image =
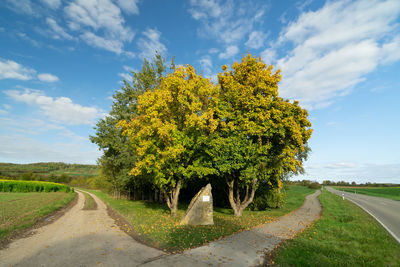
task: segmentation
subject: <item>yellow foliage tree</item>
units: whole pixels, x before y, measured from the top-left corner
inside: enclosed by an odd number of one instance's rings
[[[214,116],[214,111],[210,106],[218,96],[218,89],[209,80],[197,74],[192,66],[188,65],[175,68],[174,72],[163,78],[159,87],[153,90],[149,91],[138,97],[138,114],[130,121],[120,121],[117,126],[122,128],[124,135],[128,136],[137,153],[137,160],[130,175],[139,175],[145,173],[154,179],[153,183],[163,191],[172,216],[176,216],[180,189],[186,180],[205,176],[215,172],[210,161],[204,158],[205,154],[201,146],[209,135],[215,131],[218,123]]]
[[[222,68],[223,73],[219,73],[218,78],[220,88],[219,99],[214,110],[215,117],[218,121],[218,129],[209,139],[207,151],[220,178],[226,181],[229,191],[228,195],[230,204],[236,216],[241,216],[244,209],[251,203],[260,180],[264,180],[273,187],[278,188],[282,186],[280,179],[287,172],[296,172],[301,169],[302,161],[296,156],[303,152],[312,133],[311,124],[307,119],[308,113],[298,105],[297,101],[291,102],[278,96],[278,83],[281,78],[280,71],[273,73],[273,66],[268,66],[262,62],[261,58],[255,58],[249,54],[243,58],[241,63],[235,62],[232,66],[232,71],[225,64]]]

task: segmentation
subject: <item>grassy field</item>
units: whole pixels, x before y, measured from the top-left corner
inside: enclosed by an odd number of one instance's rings
[[[287,193],[287,200],[284,208],[264,211],[244,211],[243,216],[239,218],[233,216],[232,210],[228,209],[214,208],[214,226],[179,226],[179,223],[188,205],[179,205],[178,218],[172,218],[169,214],[169,210],[165,204],[148,203],[141,201],[116,200],[101,192],[97,191],[91,191],[111,206],[116,211],[120,214],[131,224],[133,228],[127,231],[135,231],[146,243],[159,248],[170,251],[178,251],[199,246],[206,243],[231,234],[252,228],[259,225],[266,223],[295,209],[303,204],[305,196],[315,191],[301,186],[291,186]]]
[[[395,200],[400,200],[400,187],[380,187],[364,188],[350,187],[352,188],[346,187],[335,187],[336,189],[354,193],[355,192],[359,194],[364,194],[372,196],[387,198]]]
[[[278,266],[375,266],[400,266],[400,246],[386,231],[379,223],[357,206],[346,200],[344,201],[339,197],[329,192],[324,191],[320,198],[323,208],[323,217],[310,228],[306,230],[296,238],[285,243],[275,252],[277,256],[274,260]]]
[[[72,192],[68,193],[63,192],[43,193],[6,193],[0,192],[0,239],[4,238],[13,232],[14,230],[26,228],[31,226],[41,218],[66,205],[75,197],[75,193]]]

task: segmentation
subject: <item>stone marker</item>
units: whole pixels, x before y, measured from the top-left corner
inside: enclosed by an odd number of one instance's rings
[[[193,225],[214,225],[213,218],[213,203],[211,189],[211,185],[209,184],[202,188],[191,201],[189,206],[179,225],[184,225],[188,224]]]

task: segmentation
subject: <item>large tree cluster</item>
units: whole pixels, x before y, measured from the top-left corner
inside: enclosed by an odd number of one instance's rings
[[[117,173],[122,172],[133,180],[141,178],[163,192],[164,196],[172,215],[176,216],[180,189],[188,182],[206,177],[226,183],[229,202],[236,216],[241,216],[244,209],[253,201],[256,190],[260,183],[267,183],[269,188],[278,189],[282,187],[281,179],[290,173],[296,173],[302,170],[302,162],[308,150],[307,143],[312,133],[307,111],[301,108],[297,101],[292,102],[278,96],[278,86],[281,76],[279,71],[274,72],[272,65],[268,66],[260,59],[248,54],[239,62],[234,63],[230,70],[226,65],[222,66],[222,72],[218,74],[218,83],[216,84],[198,74],[191,65],[181,66],[164,75],[165,68],[160,68],[153,83],[143,89],[135,91],[132,110],[126,110],[126,116],[114,116],[99,123],[98,128],[104,123],[115,128],[108,130],[115,136],[110,139],[112,145],[107,146],[100,161],[102,165],[110,161],[115,168],[104,168]],[[112,147],[122,145],[124,149],[119,149],[116,157],[128,162],[123,170],[114,159],[114,152],[110,158],[107,153],[113,152]],[[98,135],[93,140],[101,144],[102,137]]]

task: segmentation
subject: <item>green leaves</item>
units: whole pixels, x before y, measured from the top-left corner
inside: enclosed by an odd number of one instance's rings
[[[108,181],[112,182],[115,191],[120,191],[131,185],[132,180],[138,188],[147,181],[145,176],[133,178],[128,175],[136,161],[137,153],[134,148],[135,144],[130,142],[126,136],[122,135],[122,130],[116,127],[117,123],[121,120],[130,120],[138,115],[138,99],[140,95],[159,86],[163,74],[166,70],[165,61],[159,54],[156,54],[153,64],[145,59],[141,71],[137,72],[132,72],[132,80],[128,81],[124,80],[124,85],[113,96],[113,102],[111,110],[108,116],[98,121],[95,128],[96,132],[95,136],[90,136],[90,140],[99,146],[99,149],[103,151],[103,155],[98,161],[101,167],[102,174]]]
[[[204,164],[198,152],[198,142],[206,135],[212,132],[216,127],[212,114],[212,110],[208,108],[209,100],[216,96],[217,91],[215,86],[208,80],[195,73],[194,67],[188,66],[178,68],[172,73],[163,79],[158,88],[147,92],[138,97],[138,115],[130,121],[121,121],[118,126],[122,128],[124,134],[130,138],[131,142],[137,144],[138,161],[131,173],[137,175],[144,171],[155,174],[157,180],[169,176],[173,177],[170,183],[176,179],[189,179],[195,176],[203,176],[214,172]]]
[[[268,66],[259,59],[248,54],[240,62],[235,62],[230,70],[226,65],[222,67],[223,72],[218,74],[218,87],[209,80],[198,75],[193,67],[189,65],[177,67],[173,66],[173,72],[163,77],[161,69],[163,62],[160,57],[156,64],[157,68],[145,61],[141,73],[133,74],[133,87],[125,83],[126,98],[120,93],[116,94],[115,112],[111,118],[99,123],[98,139],[93,139],[104,146],[105,155],[116,163],[125,150],[133,154],[127,158],[132,162],[130,174],[136,177],[147,174],[153,184],[170,193],[183,181],[213,175],[214,179],[222,179],[227,181],[231,190],[236,182],[237,195],[236,200],[240,203],[240,190],[247,190],[243,208],[251,202],[259,181],[262,180],[276,187],[281,187],[280,179],[287,173],[296,173],[302,171],[301,164],[307,153],[307,142],[312,133],[307,111],[301,108],[296,101],[293,103],[278,96],[278,84],[281,78],[280,71],[273,72],[273,66]],[[118,120],[117,128],[113,129],[107,127]],[[118,147],[118,141],[126,145]],[[111,139],[106,137],[109,132]]]

